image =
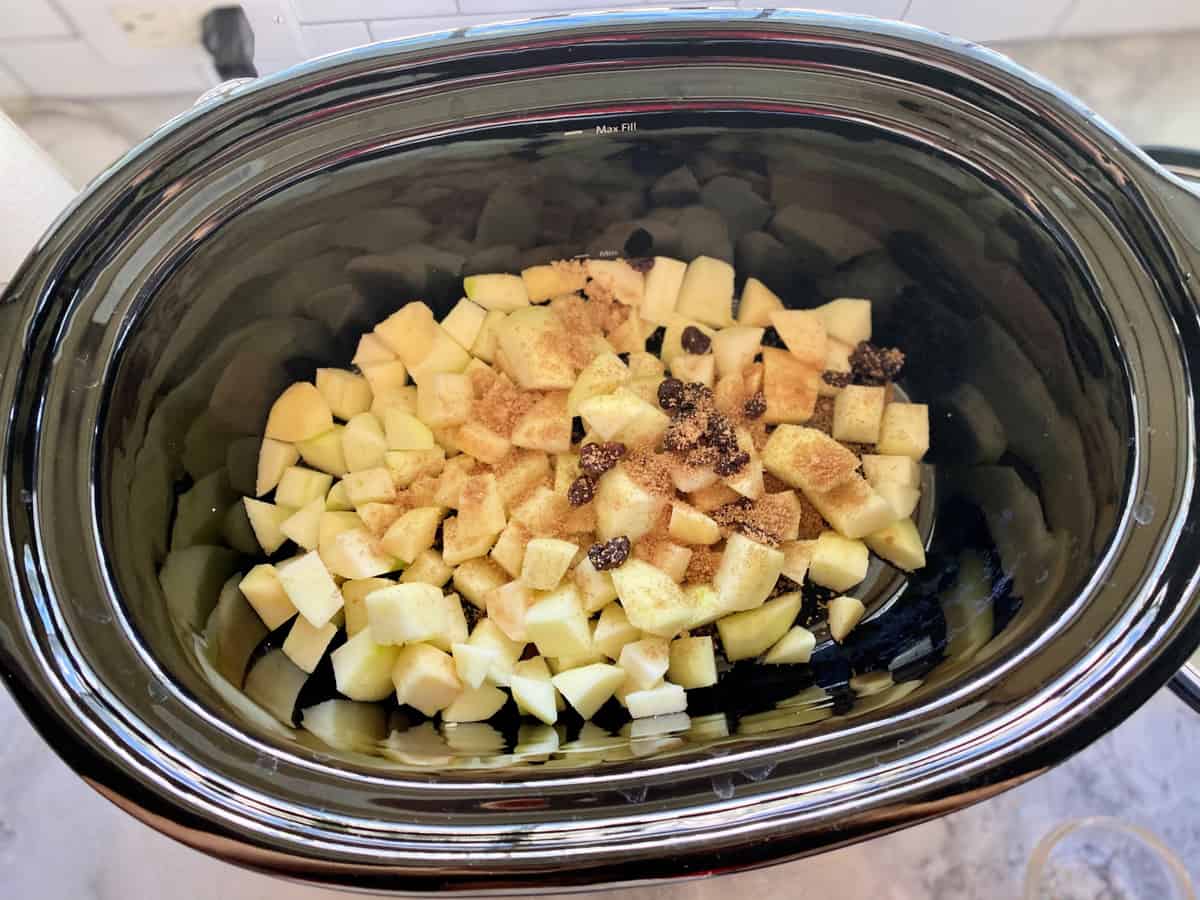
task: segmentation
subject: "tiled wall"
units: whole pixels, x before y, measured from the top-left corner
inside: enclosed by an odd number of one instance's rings
[[[202,91],[215,81],[205,55],[200,49],[134,49],[112,12],[117,7],[144,9],[180,8],[195,18],[202,9],[222,4],[220,0],[23,0],[0,0],[0,96],[108,97]],[[256,32],[258,67],[264,74],[307,58],[378,40],[484,22],[563,12],[573,0],[242,0]],[[809,5],[776,0],[710,0],[704,5],[736,7],[808,5],[906,20],[980,41],[1200,28],[1200,0],[859,0],[814,0]],[[669,5],[668,0],[595,0],[590,7],[647,7]]]

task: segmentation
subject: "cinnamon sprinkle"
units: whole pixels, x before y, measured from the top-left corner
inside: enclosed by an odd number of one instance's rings
[[[672,458],[666,454],[660,454],[648,449],[630,449],[620,464],[632,480],[651,493],[661,496],[673,498],[677,495],[671,474]]]
[[[715,545],[694,547],[684,579],[684,584],[698,584],[711,582],[719,566],[723,552],[723,543]]]

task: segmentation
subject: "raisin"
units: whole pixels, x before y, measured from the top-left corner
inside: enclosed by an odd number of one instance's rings
[[[896,377],[903,367],[906,358],[903,352],[895,348],[879,348],[867,342],[860,342],[849,357],[855,380],[860,384],[871,385],[882,385]]]
[[[723,415],[716,413],[709,418],[705,434],[704,442],[721,450],[731,452],[738,449],[737,435],[731,422]]]
[[[667,378],[659,385],[657,394],[660,407],[667,410],[677,409],[684,401],[684,384],[677,378]]]
[[[742,451],[735,454],[721,457],[714,467],[714,471],[719,475],[723,477],[728,477],[734,475],[743,469],[750,461],[750,457],[748,452]]]
[[[766,412],[766,401],[762,391],[757,392],[744,403],[743,411],[747,418],[752,419],[760,418]]]
[[[852,380],[852,373],[827,370],[822,373],[822,377],[825,383],[833,387],[842,388],[848,386]]]
[[[616,568],[624,563],[630,554],[631,542],[627,536],[619,536],[606,542],[593,544],[588,551],[588,557],[594,567],[600,571]]]
[[[648,272],[653,268],[655,261],[653,257],[641,257],[628,260],[630,267],[638,272],[644,273]]]
[[[626,454],[626,446],[620,442],[589,443],[580,449],[580,467],[587,475],[598,478],[614,466],[620,458]]]
[[[594,498],[596,485],[595,481],[590,476],[585,474],[576,478],[568,488],[567,497],[570,504],[575,507],[581,506],[589,502]]]
[[[711,347],[711,338],[695,326],[688,325],[683,331],[681,337],[681,345],[686,352],[699,355],[708,353]]]

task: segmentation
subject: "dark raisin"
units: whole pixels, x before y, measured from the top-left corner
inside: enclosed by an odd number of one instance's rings
[[[596,485],[594,479],[585,474],[576,478],[568,488],[567,497],[570,504],[576,507],[581,506],[591,501],[594,497]]]
[[[852,373],[827,370],[822,373],[822,377],[825,383],[833,387],[842,388],[848,386],[852,380]]]
[[[713,390],[703,383],[695,382],[691,382],[684,385],[684,404],[692,406],[703,406],[713,402]]]
[[[728,456],[723,456],[719,459],[714,467],[714,471],[719,475],[723,477],[728,477],[734,475],[743,469],[750,461],[749,453],[744,451],[739,452]]]
[[[592,443],[582,446],[580,453],[580,465],[583,472],[594,478],[598,478],[614,466],[626,453],[626,446],[619,442],[605,442],[601,443]]]
[[[601,571],[615,568],[623,564],[630,554],[631,542],[627,536],[619,536],[606,542],[593,544],[588,551],[588,557],[594,567]]]
[[[903,352],[895,348],[879,348],[867,342],[860,342],[849,357],[855,381],[865,385],[882,385],[895,378],[903,367],[906,358]]]
[[[743,410],[746,417],[752,419],[756,419],[762,416],[766,410],[766,401],[762,391],[757,392],[745,402]]]
[[[738,449],[737,435],[733,426],[729,419],[719,413],[715,413],[709,418],[704,438],[704,442],[721,450],[731,452]]]
[[[681,337],[681,345],[686,352],[693,354],[705,354],[711,349],[711,338],[698,328],[690,325],[683,330]]]
[[[683,419],[676,419],[668,427],[663,437],[663,449],[674,452],[681,452],[689,450],[695,446],[697,440],[690,423]]]
[[[649,272],[653,268],[655,261],[653,257],[641,257],[628,260],[630,267],[636,271],[643,273]]]
[[[668,378],[659,384],[657,395],[660,407],[667,410],[677,409],[684,401],[684,384],[677,378]]]

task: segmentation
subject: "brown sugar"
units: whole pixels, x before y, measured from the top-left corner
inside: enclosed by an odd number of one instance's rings
[[[789,462],[792,468],[801,478],[806,488],[817,491],[828,491],[852,477],[860,465],[858,457],[843,445],[827,436],[808,433],[805,440],[797,442]]]
[[[804,540],[815,539],[823,531],[828,529],[826,522],[817,510],[801,492],[797,492],[796,496],[799,502],[800,514],[798,540]]]
[[[807,426],[823,432],[830,435],[832,430],[834,407],[834,397],[819,397],[816,403],[813,415],[806,424]]]
[[[684,578],[684,584],[698,584],[711,582],[719,566],[723,552],[723,544],[692,547],[693,551]]]
[[[796,514],[793,505],[778,495],[766,495],[753,502],[744,497],[713,510],[709,515],[724,529],[740,532],[753,540],[773,546],[782,542],[795,524]]]
[[[506,438],[510,437],[516,424],[545,395],[536,391],[523,391],[506,378],[497,377],[485,392],[477,395],[472,407],[473,417],[488,428]]]
[[[621,464],[630,478],[642,487],[653,494],[674,498],[675,488],[671,473],[673,458],[667,454],[661,454],[648,449],[630,449]]]

